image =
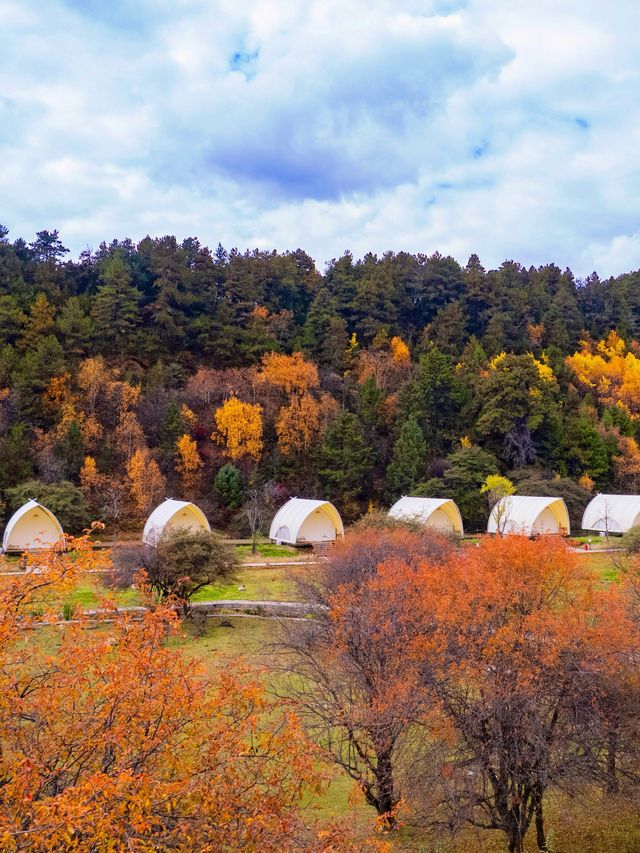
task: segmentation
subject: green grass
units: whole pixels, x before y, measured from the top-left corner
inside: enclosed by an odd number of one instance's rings
[[[273,567],[266,568],[254,567],[245,567],[238,571],[234,582],[223,585],[207,585],[195,594],[192,601],[200,601],[230,599],[263,600],[296,600],[297,592],[295,581],[295,573],[305,571],[305,569],[293,569]],[[244,591],[238,588],[244,586]]]
[[[593,574],[598,582],[604,584],[608,584],[614,582],[620,578],[621,569],[624,565],[625,557],[618,553],[600,553],[597,551],[590,551],[578,556],[579,564],[584,566],[586,573]]]
[[[100,601],[106,598],[113,600],[120,606],[127,606],[138,605],[140,601],[138,592],[134,589],[118,590],[111,590],[104,587],[99,580],[99,575],[91,578],[82,578],[74,590],[63,601],[83,608],[92,609],[99,605]]]
[[[250,617],[218,615],[207,617],[204,632],[200,634],[195,624],[188,621],[183,624],[181,635],[169,641],[172,646],[181,648],[187,656],[203,662],[210,674],[215,671],[222,658],[235,658],[240,656],[257,665],[264,662],[263,656],[267,654],[268,648],[277,637],[277,624],[272,620]]]
[[[295,577],[297,573],[313,571],[313,567],[302,568],[276,567],[265,568],[255,567],[240,567],[233,582],[219,585],[207,585],[195,594],[192,601],[197,602],[227,599],[238,600],[294,600],[298,597]],[[119,607],[140,605],[140,597],[135,589],[117,590],[107,589],[101,582],[99,575],[81,577],[74,590],[60,603],[61,608],[66,602],[87,609],[94,609],[103,599],[115,600]]]
[[[289,557],[294,558],[302,556],[300,550],[293,547],[277,545],[270,543],[259,543],[255,555],[252,551],[252,545],[243,545],[235,546],[237,553],[244,558],[256,558],[260,557],[283,558]]]

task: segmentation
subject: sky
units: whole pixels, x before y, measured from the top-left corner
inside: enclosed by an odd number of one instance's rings
[[[635,0],[203,0],[0,0],[0,222],[10,229],[9,237],[31,240],[37,230],[56,228],[73,255],[113,238],[174,235],[195,236],[209,246],[309,251],[320,267],[349,248],[357,257],[386,250],[451,254],[463,264],[474,251],[488,268],[512,258],[527,265],[554,262],[584,277],[594,270],[605,277],[640,267],[640,4]]]

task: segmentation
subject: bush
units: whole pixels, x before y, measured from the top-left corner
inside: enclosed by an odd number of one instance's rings
[[[636,526],[629,529],[621,538],[621,545],[627,554],[636,554],[640,553],[640,526]]]
[[[175,530],[163,536],[156,547],[144,545],[115,551],[113,559],[114,568],[108,580],[109,585],[116,588],[126,588],[132,584],[137,573],[141,570],[145,570],[149,584],[160,600],[174,596],[187,603],[195,593],[204,586],[230,580],[238,567],[239,559],[234,549],[221,541],[219,537],[206,531]]]

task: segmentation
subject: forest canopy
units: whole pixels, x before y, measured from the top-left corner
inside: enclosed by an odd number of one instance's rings
[[[161,237],[107,242],[73,260],[57,230],[40,231],[30,243],[0,228],[0,487],[6,516],[26,489],[44,495],[64,487],[66,502],[79,507],[77,528],[93,517],[116,527],[142,517],[166,494],[197,500],[224,525],[242,524],[237,513],[250,496],[274,507],[290,493],[333,499],[348,519],[409,493],[456,498],[469,529],[483,527],[488,509],[481,487],[488,475],[509,475],[519,493],[561,494],[577,514],[593,490],[639,490],[640,346],[640,270],[601,282],[595,273],[582,281],[552,264],[530,269],[512,260],[488,271],[473,254],[465,266],[439,254],[388,253],[356,259],[348,251],[320,271],[306,252],[211,250],[195,238]]]

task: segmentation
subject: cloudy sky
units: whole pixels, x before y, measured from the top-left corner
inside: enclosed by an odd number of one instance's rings
[[[584,276],[595,269],[604,276],[640,267],[640,2],[634,0],[157,0],[0,0],[0,222],[30,241],[36,230],[57,228],[74,254],[114,237],[157,235],[197,236],[209,245],[287,249],[304,248],[321,264],[349,248],[357,255],[389,249],[449,253],[463,262],[475,251],[488,267],[512,257],[528,265],[554,261]]]

